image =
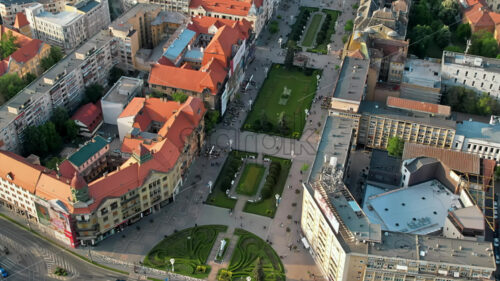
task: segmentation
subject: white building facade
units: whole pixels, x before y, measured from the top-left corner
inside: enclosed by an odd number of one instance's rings
[[[444,50],[441,65],[442,88],[454,86],[460,86],[475,90],[478,94],[485,93],[498,99],[500,98],[500,59],[487,58],[478,56],[469,55],[447,51]]]

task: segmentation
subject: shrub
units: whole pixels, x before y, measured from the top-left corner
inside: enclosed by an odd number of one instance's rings
[[[263,199],[267,199],[271,197],[272,193],[272,189],[267,186],[264,186],[261,191],[261,195]]]

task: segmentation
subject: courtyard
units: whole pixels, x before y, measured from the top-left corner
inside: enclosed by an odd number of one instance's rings
[[[317,75],[321,74],[321,70],[303,69],[296,67],[289,69],[279,64],[273,64],[260,90],[256,100],[243,126],[244,130],[297,139],[301,137],[306,121],[306,114],[305,109],[309,110],[317,89]]]

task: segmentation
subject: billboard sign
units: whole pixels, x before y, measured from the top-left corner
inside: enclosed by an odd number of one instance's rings
[[[246,40],[244,40],[237,52],[235,56],[233,58],[231,62],[231,67],[229,73],[229,77],[234,73],[236,69],[242,61],[243,58],[246,51]]]
[[[321,195],[319,191],[315,189],[314,192],[314,197],[317,202],[319,207],[324,215],[330,223],[335,231],[337,234],[338,232],[340,224],[334,215],[325,198]]]

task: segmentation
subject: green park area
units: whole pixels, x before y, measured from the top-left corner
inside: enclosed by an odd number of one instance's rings
[[[273,64],[255,102],[243,126],[244,131],[245,130],[298,139],[302,134],[306,122],[305,109],[309,109],[316,91],[317,83],[316,75],[321,74],[320,70],[307,69],[303,69],[296,67],[286,68],[282,65],[278,64]]]
[[[150,267],[167,271],[173,271],[179,274],[190,276],[197,278],[207,278],[211,267],[207,265],[207,260],[219,232],[225,232],[228,226],[220,225],[208,225],[186,229],[175,233],[165,238],[148,253],[144,260],[144,265]],[[172,269],[171,259],[174,259],[174,265]]]
[[[233,209],[235,205],[237,200],[230,198],[226,195],[226,190],[231,188],[231,182],[235,179],[235,175],[243,164],[242,158],[245,158],[251,156],[258,156],[254,153],[233,150],[229,154],[212,188],[212,193],[208,197],[205,203],[207,204],[216,206],[224,208]]]
[[[265,183],[261,191],[261,200],[257,202],[247,202],[244,208],[244,212],[252,213],[263,216],[274,217],[276,210],[276,203],[275,194],[279,194],[281,196],[288,176],[291,165],[291,160],[276,157],[264,156],[264,158],[270,159],[271,163],[268,175]]]
[[[321,14],[315,14],[312,19],[308,27],[305,35],[302,42],[302,46],[309,47],[313,44],[313,41],[320,25],[323,15]]]
[[[251,196],[255,195],[261,182],[263,176],[265,172],[265,167],[261,165],[252,163],[246,164],[242,174],[239,180],[236,190],[237,193],[240,194]]]
[[[236,229],[233,233],[239,237],[238,242],[231,258],[229,268],[220,270],[217,280],[222,281],[230,281],[245,280],[246,277],[250,276],[254,280],[270,280],[283,281],[286,279],[285,274],[284,267],[279,257],[269,244],[255,235],[242,229]]]

